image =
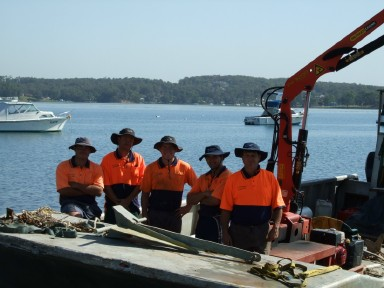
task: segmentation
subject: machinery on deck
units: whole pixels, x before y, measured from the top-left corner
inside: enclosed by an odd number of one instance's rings
[[[310,94],[313,89],[318,78],[330,72],[335,72],[342,69],[365,56],[384,45],[384,35],[360,48],[354,48],[354,46],[384,23],[384,9],[374,16],[330,48],[288,79],[283,87],[273,87],[266,90],[263,95],[271,94],[283,88],[282,102],[281,100],[280,112],[276,121],[272,146],[266,169],[273,173],[277,162],[277,177],[280,184],[286,207],[283,214],[282,224],[285,225],[286,235],[284,242],[289,242],[299,239],[309,233],[309,218],[304,217],[302,202],[303,193],[300,190],[302,174],[308,157],[307,149],[306,145],[308,133],[306,126],[310,98]],[[303,92],[305,92],[304,115],[298,134],[297,141],[292,140],[291,102]]]

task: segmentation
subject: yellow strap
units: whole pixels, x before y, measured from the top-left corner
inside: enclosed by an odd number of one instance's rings
[[[275,264],[267,262],[262,266],[256,267],[252,267],[249,272],[253,274],[257,275],[261,277],[268,277],[280,281],[290,287],[306,287],[307,278],[316,276],[331,272],[341,268],[337,265],[305,271],[307,267],[303,265],[296,263],[290,259],[282,259]],[[283,266],[278,263],[284,260],[290,260],[291,262]],[[294,268],[299,268],[304,272],[295,274]]]
[[[301,264],[295,263],[292,259],[288,258],[284,258],[280,260],[276,263],[280,265],[279,270],[282,271],[286,271],[290,272],[294,277],[295,275],[294,269],[299,269],[303,272],[307,271],[307,267]],[[288,260],[289,262],[288,264],[282,265],[279,263],[285,260]]]
[[[277,280],[281,278],[281,277],[278,271],[264,269],[264,267],[261,268],[257,267],[252,267],[249,272],[258,276],[263,277],[268,277]]]
[[[311,270],[304,272],[298,274],[299,277],[303,279],[320,275],[331,272],[336,270],[341,269],[338,265],[332,265],[332,266],[321,268]]]
[[[267,277],[283,283],[289,287],[301,287],[304,280],[299,278],[294,275],[294,271],[295,263],[290,263],[286,265],[287,271],[281,270],[282,266],[278,264],[268,262],[261,266],[255,266],[250,268],[249,272],[253,274],[263,278]],[[292,261],[291,259],[288,260]]]

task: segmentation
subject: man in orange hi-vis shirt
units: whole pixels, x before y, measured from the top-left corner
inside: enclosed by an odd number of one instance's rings
[[[57,166],[56,173],[56,183],[57,191],[60,195],[61,212],[66,213],[72,216],[80,217],[90,219],[100,218],[102,212],[98,205],[97,206],[96,197],[101,197],[104,186],[103,179],[103,174],[101,166],[93,162],[88,159],[90,154],[96,152],[89,139],[85,137],[80,137],[75,140],[75,144],[68,147],[76,152],[75,154],[71,159],[63,161]]]
[[[229,156],[230,152],[223,152],[218,144],[205,147],[205,153],[199,158],[200,162],[204,157],[210,169],[210,170],[200,176],[187,195],[187,205],[195,205],[199,204],[199,216],[195,231],[196,238],[202,239],[214,242],[221,243],[221,235],[222,237],[220,221],[220,203],[225,183],[229,175],[231,175],[231,171],[223,165],[224,159]]]
[[[175,232],[180,234],[182,223],[182,216],[189,212],[191,206],[188,205],[181,207],[184,185],[187,184],[192,187],[198,178],[190,164],[176,157],[175,153],[184,150],[176,144],[176,139],[172,136],[163,136],[161,140],[154,145],[154,149],[160,150],[161,157],[147,166],[145,170],[141,186],[142,194],[141,202],[142,206],[142,216],[147,218],[149,225]]]
[[[271,246],[271,241],[277,239],[279,234],[279,227],[282,215],[282,210],[285,206],[278,181],[272,172],[260,168],[259,163],[267,158],[268,153],[261,150],[257,144],[250,142],[244,144],[242,148],[235,148],[235,157],[241,157],[244,165],[242,169],[229,176],[224,189],[220,207],[222,209],[221,216],[221,220],[223,236],[223,244],[230,245],[249,251],[253,251],[264,254],[269,254]],[[270,222],[274,223],[270,230]]]
[[[115,224],[116,222],[113,206],[117,205],[121,205],[137,217],[140,213],[140,205],[137,197],[140,192],[140,185],[144,174],[145,166],[144,158],[139,153],[132,151],[132,147],[142,142],[142,138],[137,137],[133,129],[129,128],[124,128],[118,133],[113,133],[111,136],[111,142],[117,146],[116,150],[109,153],[103,157],[101,164],[103,169],[104,177],[105,206],[104,204],[105,215],[104,222]]]

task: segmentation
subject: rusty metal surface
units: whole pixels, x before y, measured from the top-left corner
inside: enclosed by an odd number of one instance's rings
[[[291,258],[289,259],[310,263],[314,263],[315,261],[330,257],[335,255],[336,250],[335,246],[318,243],[309,241],[300,240],[289,243],[280,243],[272,249],[270,255],[283,258]]]

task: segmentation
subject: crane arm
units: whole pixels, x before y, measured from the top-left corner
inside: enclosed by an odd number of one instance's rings
[[[305,129],[309,103],[309,95],[313,88],[318,78],[330,72],[335,72],[342,69],[365,56],[384,45],[384,35],[366,45],[359,49],[353,47],[384,23],[384,9],[374,16],[304,67],[286,81],[283,92],[280,115],[281,114],[286,116],[280,118],[280,125],[278,141],[278,155],[277,160],[278,164],[277,177],[279,181],[286,206],[285,211],[290,211],[290,202],[300,187],[304,160],[304,152],[306,148],[307,132]],[[306,107],[301,129],[299,132],[295,157],[292,157],[292,133],[291,102],[304,90],[307,94]]]

